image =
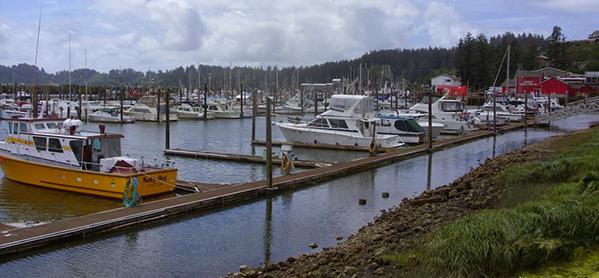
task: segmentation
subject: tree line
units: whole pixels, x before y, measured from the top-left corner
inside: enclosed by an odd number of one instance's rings
[[[462,82],[469,85],[471,89],[480,90],[492,85],[507,46],[511,46],[510,61],[510,71],[512,75],[517,69],[532,70],[546,65],[581,73],[587,70],[599,70],[599,43],[585,42],[568,42],[558,26],[554,26],[552,35],[547,38],[537,34],[514,34],[509,32],[488,38],[483,34],[473,35],[469,33],[459,41],[455,47],[447,48],[432,47],[415,49],[396,49],[374,50],[354,59],[335,61],[310,66],[290,67],[227,67],[207,65],[195,65],[181,66],[174,69],[142,72],[132,69],[114,69],[105,73],[90,69],[76,69],[70,73],[70,84],[109,87],[147,87],[151,86],[188,87],[197,88],[208,82],[212,90],[236,88],[241,84],[247,88],[278,88],[297,89],[300,83],[322,83],[329,82],[334,78],[357,79],[361,70],[363,86],[381,86],[386,82],[405,83],[408,87],[426,83],[435,75],[446,73],[453,74],[461,78]],[[48,74],[42,67],[41,69],[25,63],[11,66],[0,65],[0,84],[31,84],[35,78],[35,84],[61,85],[69,83],[69,74],[66,70]],[[505,81],[505,74],[501,74],[498,83]]]

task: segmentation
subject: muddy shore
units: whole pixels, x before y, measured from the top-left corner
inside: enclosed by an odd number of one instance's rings
[[[406,198],[398,205],[382,213],[355,234],[331,248],[324,248],[320,253],[306,254],[256,268],[241,266],[239,272],[226,274],[230,277],[362,277],[385,276],[413,276],[413,269],[403,269],[383,259],[384,254],[409,250],[416,242],[441,225],[466,214],[483,209],[496,207],[506,190],[494,182],[496,176],[504,169],[516,163],[545,159],[566,145],[577,143],[568,135],[550,138],[522,149],[487,160],[479,166],[451,183],[423,193],[413,199]]]

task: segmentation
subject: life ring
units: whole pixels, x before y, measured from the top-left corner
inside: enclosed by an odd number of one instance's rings
[[[375,153],[376,151],[376,145],[374,141],[373,140],[369,146],[369,152],[371,153]]]
[[[294,168],[293,162],[291,161],[286,153],[283,153],[282,156],[281,165],[281,169],[282,173],[287,174],[291,171],[290,170]]]

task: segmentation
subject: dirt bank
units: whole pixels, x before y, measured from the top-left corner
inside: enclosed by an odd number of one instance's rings
[[[496,206],[505,191],[494,182],[494,177],[503,169],[515,163],[545,159],[561,148],[585,139],[586,133],[580,132],[570,135],[551,138],[517,151],[485,161],[482,165],[447,185],[423,193],[417,197],[403,200],[400,205],[394,207],[375,218],[373,222],[361,228],[358,232],[336,246],[314,254],[307,254],[257,268],[242,267],[239,272],[228,275],[236,277],[345,277],[400,276],[409,271],[390,264],[382,258],[384,254],[406,250],[424,235],[442,224],[471,212]]]

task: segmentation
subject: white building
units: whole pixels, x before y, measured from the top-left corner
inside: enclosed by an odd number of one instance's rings
[[[436,92],[437,86],[459,86],[461,85],[461,81],[456,77],[452,75],[439,75],[432,78],[431,79],[431,85]]]

